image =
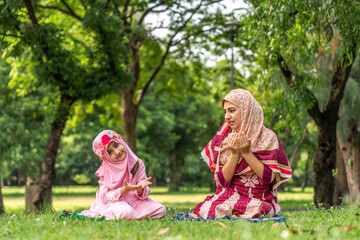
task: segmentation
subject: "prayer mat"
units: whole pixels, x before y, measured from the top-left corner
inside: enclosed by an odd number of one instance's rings
[[[97,217],[88,217],[80,215],[76,213],[72,213],[65,210],[63,210],[61,215],[58,218],[61,220],[72,219],[76,219],[81,220],[86,219],[94,221],[101,221],[105,220],[105,216]]]
[[[256,223],[259,222],[273,221],[278,222],[286,222],[286,218],[282,216],[277,214],[272,217],[266,218],[254,218],[250,219],[248,218],[232,217],[228,215],[225,216],[221,218],[210,217],[204,218],[196,218],[190,217],[190,214],[192,213],[186,213],[179,212],[175,218],[169,220],[176,221],[199,221],[216,220],[220,219],[225,220],[223,219],[230,220],[247,220],[247,221]]]

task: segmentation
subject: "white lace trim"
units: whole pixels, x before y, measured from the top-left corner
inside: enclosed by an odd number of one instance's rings
[[[113,189],[115,190],[110,190],[106,195],[105,197],[108,203],[109,202],[115,202],[117,200],[115,196],[118,190],[119,189]]]

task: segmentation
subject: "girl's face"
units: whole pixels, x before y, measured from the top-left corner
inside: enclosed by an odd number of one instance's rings
[[[225,115],[225,120],[229,125],[231,128],[237,132],[241,131],[240,130],[241,124],[241,111],[239,107],[227,101],[225,101],[223,107],[223,108]]]
[[[122,144],[112,141],[108,144],[107,149],[107,151],[112,161],[117,162],[122,161],[125,159],[126,155],[126,151],[125,147]]]

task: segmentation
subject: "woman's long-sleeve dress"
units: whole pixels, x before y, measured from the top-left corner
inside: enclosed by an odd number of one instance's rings
[[[261,151],[253,152],[254,156],[264,163],[264,167],[263,178],[258,177],[250,168],[243,158],[237,167],[238,174],[234,175],[231,181],[229,181],[227,185],[221,170],[214,173],[214,177],[217,187],[215,194],[207,197],[204,201],[198,204],[194,209],[192,216],[204,218],[211,217],[217,217],[232,216],[244,218],[256,218],[262,216],[272,216],[280,211],[280,206],[278,202],[276,187],[283,179],[280,175],[291,174],[290,167],[280,166],[276,159],[281,158],[287,158],[279,140],[274,145],[274,149]],[[230,150],[220,151],[220,166],[224,166],[231,154]],[[221,145],[221,149],[226,149],[227,140],[229,136],[228,134]],[[276,178],[271,182],[272,172]]]

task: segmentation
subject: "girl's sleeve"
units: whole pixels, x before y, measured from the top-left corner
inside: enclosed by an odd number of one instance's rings
[[[99,189],[97,192],[97,196],[96,196],[98,201],[103,204],[111,203],[117,201],[121,196],[121,188],[118,188],[111,190],[105,186],[104,181],[105,180],[101,179],[99,181]]]
[[[138,160],[139,162],[139,167],[135,175],[136,184],[142,180],[146,179],[147,178],[146,171],[144,163],[140,160]],[[143,195],[139,195],[137,191],[136,192],[137,197],[142,200],[145,200],[148,196],[150,192],[150,188],[147,186],[144,190],[142,194]]]

